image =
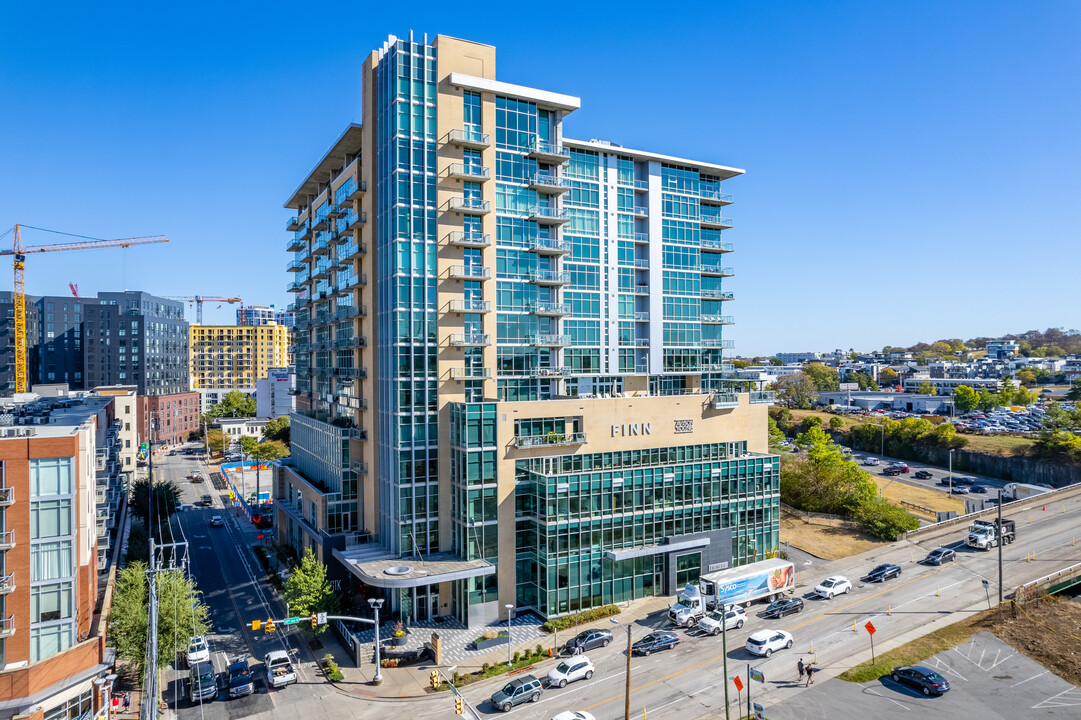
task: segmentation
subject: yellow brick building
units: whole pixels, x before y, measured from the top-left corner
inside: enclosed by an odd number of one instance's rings
[[[224,394],[232,390],[254,393],[257,380],[268,376],[269,369],[289,366],[289,330],[285,325],[268,324],[251,326],[213,325],[191,325],[189,329],[189,352],[191,388],[200,392],[204,408],[219,401]]]

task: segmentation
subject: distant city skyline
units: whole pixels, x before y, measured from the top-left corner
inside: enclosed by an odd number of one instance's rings
[[[150,7],[12,6],[4,14],[10,27],[36,27],[48,32],[11,34],[0,49],[0,100],[9,112],[0,143],[8,172],[0,176],[0,233],[17,222],[102,238],[164,233],[170,244],[35,256],[27,260],[26,289],[32,295],[65,295],[71,281],[86,295],[128,288],[163,296],[205,294],[243,297],[248,305],[288,305],[283,201],[342,126],[360,120],[360,94],[352,83],[365,56],[390,34],[448,34],[500,46],[499,73],[527,83],[558,77],[551,89],[587,99],[575,119],[575,133],[744,168],[747,174],[728,183],[735,245],[731,336],[738,356],[847,346],[871,349],[948,337],[968,338],[1079,324],[1062,270],[1081,266],[1081,244],[1072,209],[1081,190],[1081,146],[1075,126],[1081,89],[1081,49],[1075,41],[1081,5],[992,2],[786,4],[727,3],[669,16],[586,7],[556,35],[530,35],[495,11],[456,17],[437,4],[366,8],[364,26],[340,42],[315,42],[325,31],[325,14],[307,16],[269,6],[257,17],[242,8],[214,6],[214,24],[197,8],[177,15]],[[235,306],[206,305],[204,323],[235,323]],[[27,244],[58,242],[56,237],[27,230]],[[688,115],[713,121],[686,125]],[[327,7],[337,17],[350,5]],[[319,97],[319,112],[306,110]]]

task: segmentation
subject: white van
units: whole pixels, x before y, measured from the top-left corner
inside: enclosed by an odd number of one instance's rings
[[[879,466],[880,462],[879,458],[873,457],[866,457],[863,462],[864,465],[871,466]]]

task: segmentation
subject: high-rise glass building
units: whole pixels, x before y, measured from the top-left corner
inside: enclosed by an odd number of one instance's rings
[[[779,462],[767,449],[766,393],[740,393],[726,375],[728,276],[725,208],[733,200],[721,187],[742,169],[564,136],[565,121],[581,104],[576,97],[496,80],[494,47],[439,35],[431,43],[393,38],[364,61],[364,121],[348,127],[288,200],[292,283],[297,406],[292,422],[293,457],[278,484],[279,540],[299,550],[310,547],[339,574],[387,596],[393,609],[418,620],[446,614],[473,625],[495,620],[506,603],[550,616],[675,591],[704,572],[765,558],[778,550]]]

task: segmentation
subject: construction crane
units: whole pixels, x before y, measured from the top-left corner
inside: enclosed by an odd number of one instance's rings
[[[164,296],[170,299],[184,301],[190,303],[194,302],[196,304],[197,316],[196,324],[202,325],[203,321],[203,302],[215,302],[235,304],[244,302],[241,298],[229,298],[214,296]]]
[[[12,250],[0,250],[0,255],[14,255],[14,291],[13,296],[15,328],[15,392],[20,393],[28,391],[24,276],[26,255],[30,253],[45,252],[58,252],[116,247],[169,242],[168,238],[162,235],[117,239],[86,239],[82,241],[40,245],[23,246],[20,227],[18,223],[13,227]],[[72,235],[68,233],[25,226],[32,229],[64,235]]]
[[[74,297],[80,297],[78,293],[78,285],[71,282],[69,282],[69,287]]]

